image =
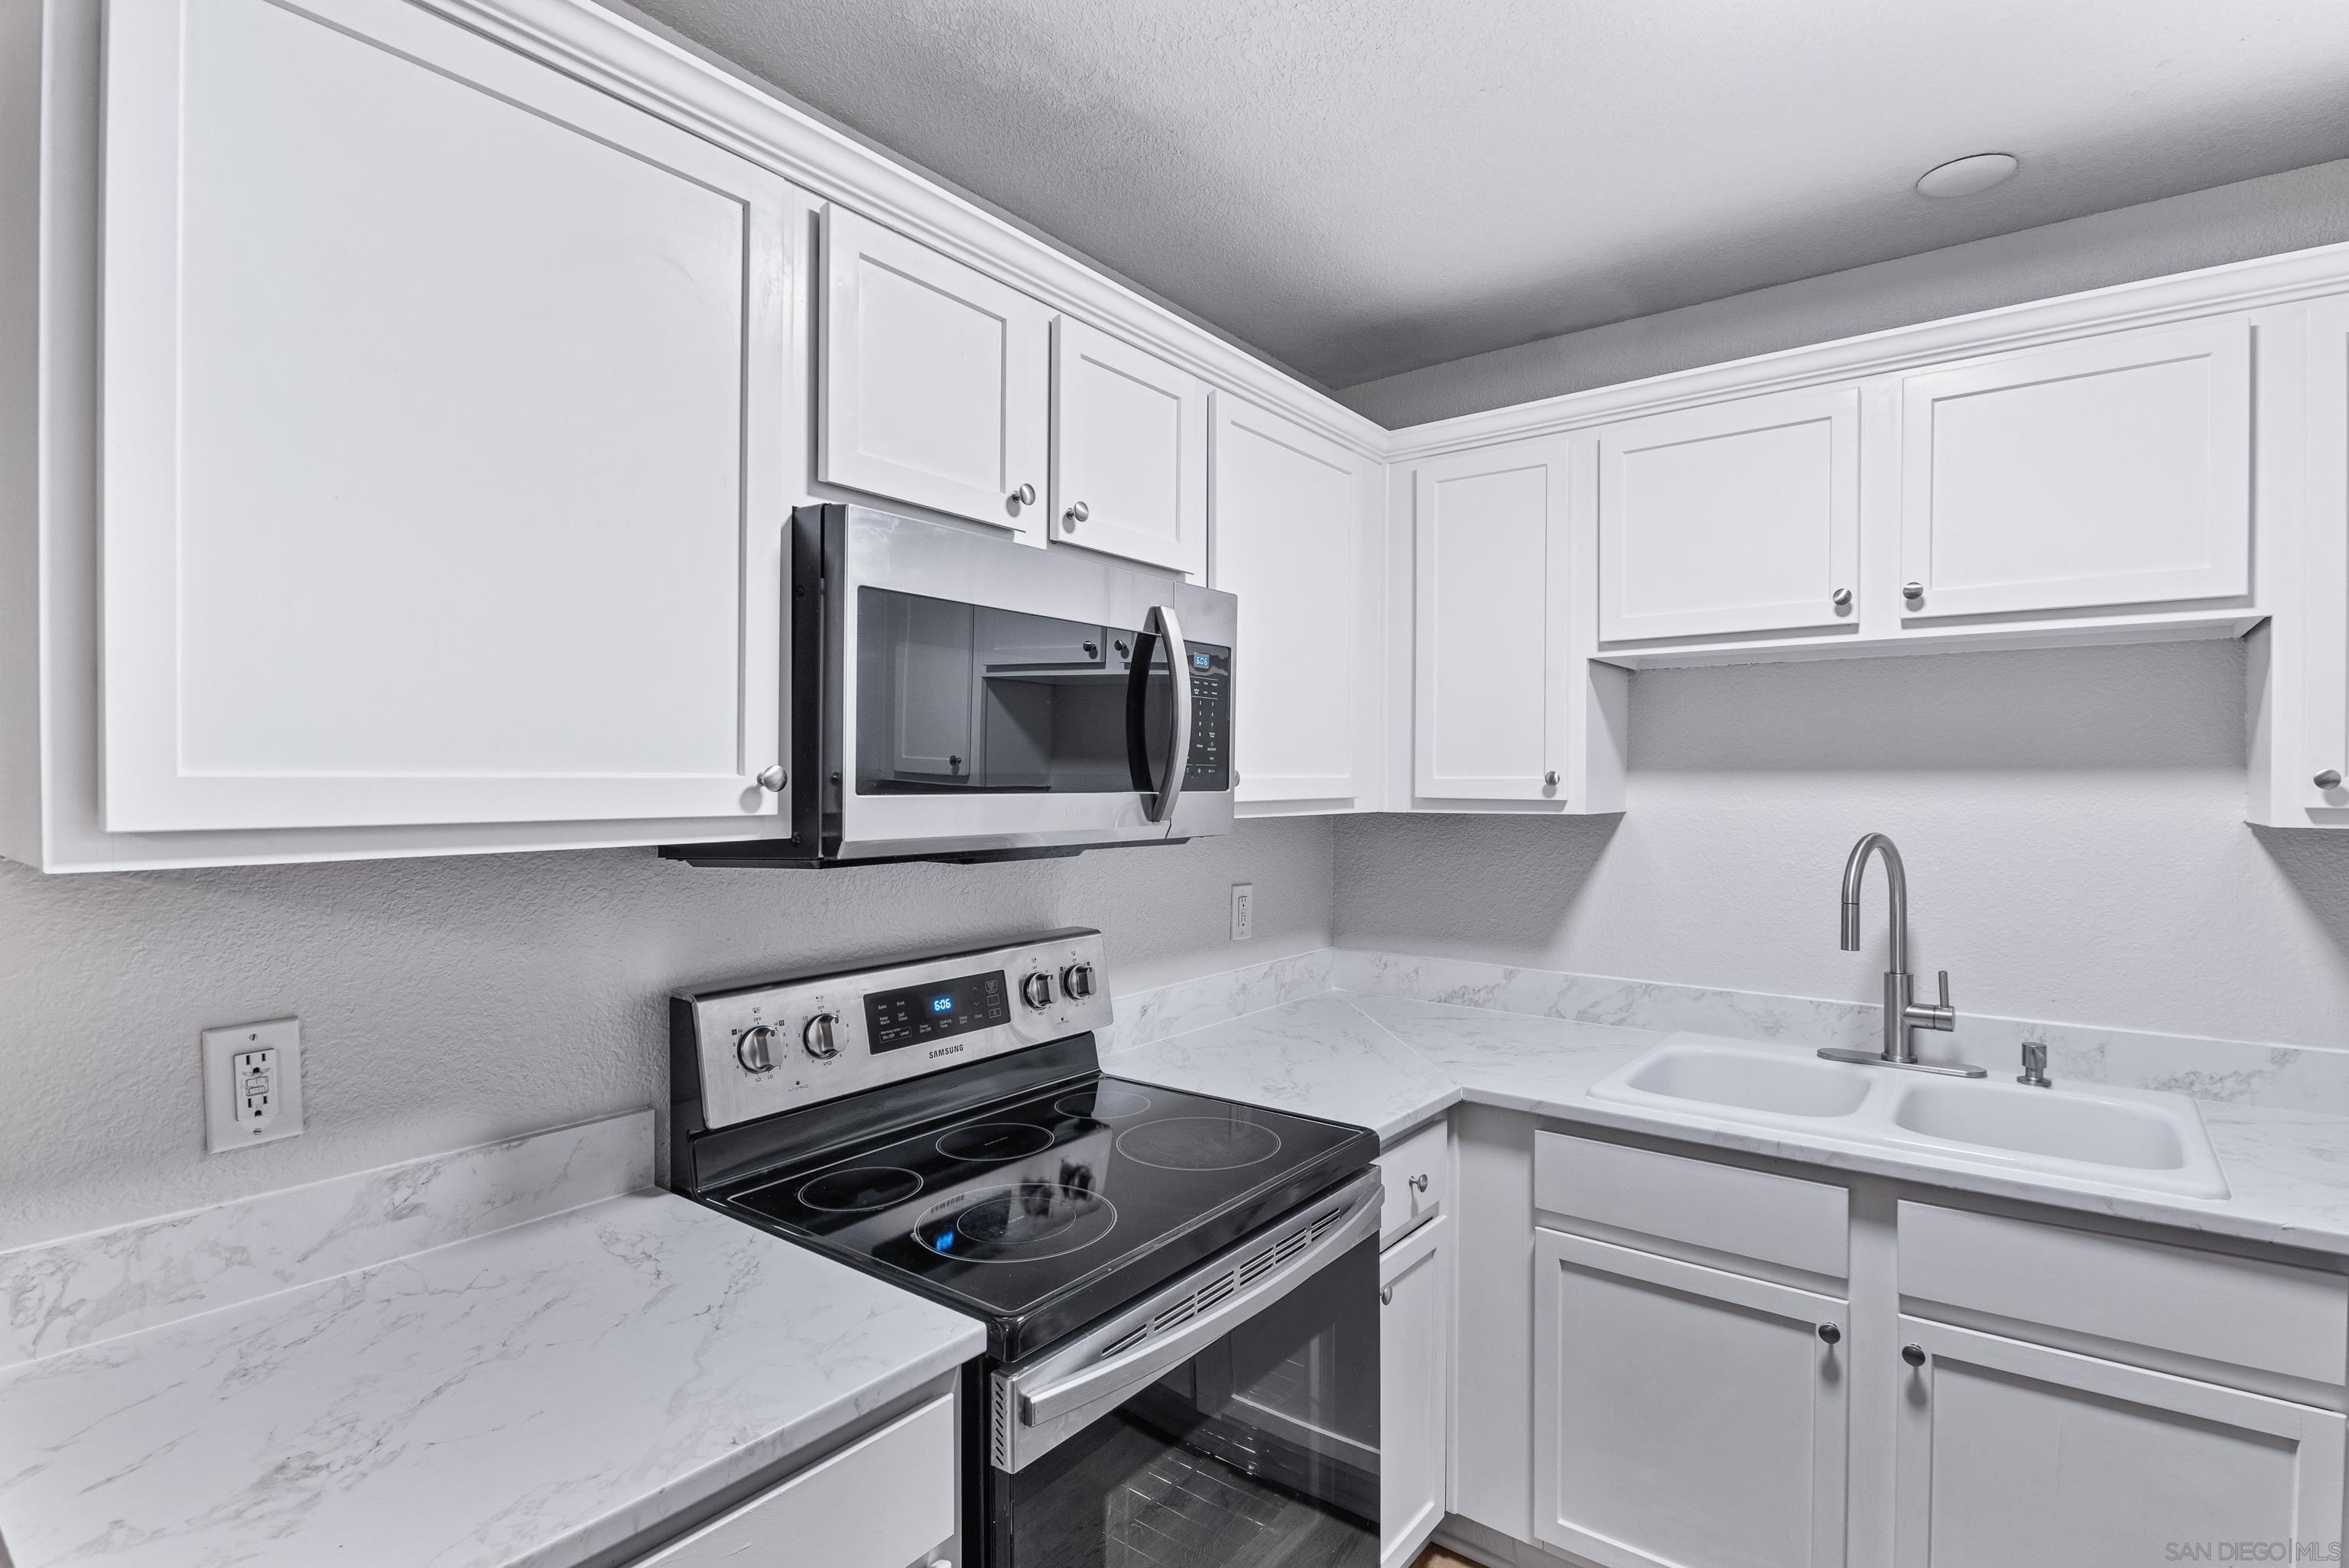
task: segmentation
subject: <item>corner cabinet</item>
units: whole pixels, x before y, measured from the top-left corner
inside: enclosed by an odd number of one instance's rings
[[[1454,801],[1510,803],[1599,812],[1621,809],[1623,675],[1586,659],[1588,627],[1572,611],[1575,586],[1568,513],[1573,472],[1565,438],[1543,438],[1432,458],[1413,466],[1409,482],[1414,576],[1412,793],[1440,810]]]
[[[1364,804],[1373,789],[1381,622],[1379,603],[1382,498],[1377,464],[1292,422],[1226,393],[1215,394],[1212,411],[1214,548],[1210,585],[1237,595],[1241,667],[1236,686],[1236,754],[1243,762],[1237,797],[1241,806],[1346,808]]]
[[[400,0],[318,0],[300,10],[254,0],[200,5],[112,7],[106,34],[102,500],[103,822],[108,832],[767,815],[779,807],[758,776],[778,761],[785,492],[780,451],[758,434],[785,418],[792,189],[757,166]]]

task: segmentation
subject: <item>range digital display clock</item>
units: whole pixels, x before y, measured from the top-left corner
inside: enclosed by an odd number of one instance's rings
[[[958,1034],[1007,1023],[1010,1020],[1009,992],[1003,970],[997,969],[918,987],[870,995],[864,999],[870,1051],[878,1054],[924,1045]]]

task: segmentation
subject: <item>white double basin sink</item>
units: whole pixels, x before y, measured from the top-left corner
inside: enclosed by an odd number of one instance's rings
[[[1967,1079],[1820,1059],[1814,1055],[1702,1036],[1678,1035],[1667,1039],[1591,1088],[1594,1099],[1782,1130],[2022,1173],[2199,1198],[2223,1199],[2230,1195],[2195,1102],[2183,1095],[2089,1085],[2026,1086],[2009,1078]]]

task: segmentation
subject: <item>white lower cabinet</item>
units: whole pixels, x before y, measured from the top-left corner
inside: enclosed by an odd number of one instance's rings
[[[1446,1508],[1451,1325],[1451,1267],[1444,1219],[1438,1217],[1387,1248],[1381,1256],[1381,1568],[1401,1568],[1412,1561],[1443,1518]]]
[[[1899,1320],[1906,1367],[1899,1404],[1896,1560],[1900,1568],[2013,1568],[2013,1564],[2062,1563],[2067,1568],[2131,1568],[2165,1562],[2227,1560],[2218,1553],[2255,1542],[2266,1555],[2235,1561],[2328,1561],[2343,1532],[2344,1417],[2328,1410],[1905,1315]]]
[[[1609,1568],[1821,1568],[1844,1562],[1847,1382],[1844,1341],[1847,1304],[1827,1295],[1546,1229],[1535,1232],[1534,1532],[1541,1542]]]
[[[908,1564],[943,1562],[956,1533],[956,1396],[946,1393],[822,1461],[793,1475],[667,1545],[635,1561],[628,1568],[908,1568]]]

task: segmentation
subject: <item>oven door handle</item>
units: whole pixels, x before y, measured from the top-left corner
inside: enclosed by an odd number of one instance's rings
[[[1067,1351],[1022,1372],[1004,1376],[1022,1428],[1041,1428],[1081,1409],[1120,1402],[1291,1293],[1327,1263],[1378,1232],[1384,1193],[1379,1172],[1371,1170],[1333,1196],[1309,1207],[1311,1217],[1281,1227],[1265,1243],[1237,1248],[1129,1308]],[[1216,1293],[1215,1303],[1161,1330],[1156,1319],[1206,1293]],[[1266,1253],[1286,1252],[1289,1254],[1239,1284],[1239,1275]],[[1336,1220],[1299,1249],[1295,1241],[1334,1214]],[[1128,1340],[1139,1329],[1142,1336],[1125,1348],[1102,1357],[1101,1348]]]
[[[1148,809],[1148,820],[1154,822],[1171,822],[1184,789],[1193,728],[1193,697],[1188,649],[1174,606],[1158,604],[1150,610],[1146,624],[1165,642],[1169,660],[1172,716],[1169,749],[1154,799]]]

